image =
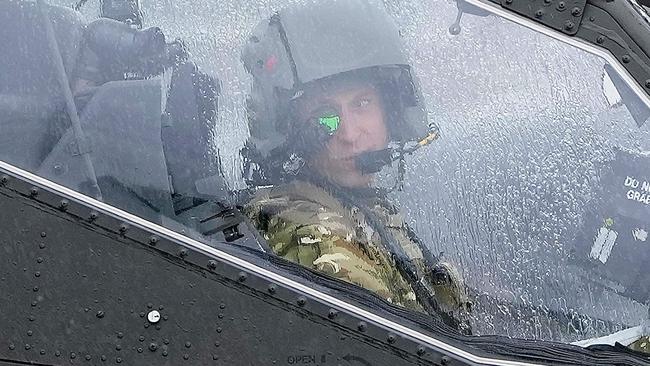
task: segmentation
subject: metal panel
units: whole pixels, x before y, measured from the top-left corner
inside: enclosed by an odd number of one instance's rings
[[[131,230],[125,223],[115,231],[108,231],[75,216],[47,206],[4,188],[0,194],[0,221],[3,225],[0,238],[4,261],[0,269],[0,306],[4,315],[0,332],[0,359],[46,364],[75,363],[95,364],[104,361],[111,364],[206,364],[225,365],[362,364],[379,365],[433,364],[415,354],[402,351],[363,333],[370,331],[369,327],[342,315],[345,326],[309,311],[307,300],[288,293],[295,301],[288,303],[254,287],[268,288],[268,282],[221,263],[205,261],[213,270],[202,268],[193,263],[205,260],[204,256],[163,240],[151,240],[146,245],[122,235]],[[111,219],[95,214],[94,221],[108,223]],[[271,287],[277,292],[287,292],[279,287]],[[175,250],[179,255],[170,255],[169,249]],[[158,312],[159,320],[153,317]]]
[[[403,364],[436,365],[534,365],[560,362],[590,364],[642,364],[646,360],[623,347],[601,346],[589,349],[563,344],[510,339],[503,337],[466,337],[438,329],[424,318],[388,309],[358,289],[335,281],[325,288],[317,273],[297,273],[292,263],[281,263],[225,243],[212,248],[0,162],[0,248],[4,251],[0,268],[0,310],[0,360],[17,364],[105,363],[127,364],[320,365],[399,365]]]
[[[583,17],[586,0],[540,0],[526,1],[504,0],[500,4],[505,8],[533,19],[549,27],[573,36],[578,31],[578,27]]]

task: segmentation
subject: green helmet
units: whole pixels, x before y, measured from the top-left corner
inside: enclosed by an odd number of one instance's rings
[[[252,91],[248,99],[250,139],[247,149],[256,164],[283,173],[294,173],[301,165],[300,160],[329,136],[338,125],[338,121],[331,119],[321,121],[320,131],[300,130],[291,127],[291,103],[300,98],[304,91],[314,85],[343,78],[360,78],[375,85],[382,95],[391,143],[400,145],[410,142],[420,143],[430,137],[434,128],[427,123],[427,115],[419,84],[403,52],[399,32],[395,24],[382,6],[363,0],[309,2],[285,8],[257,26],[248,40],[242,52],[242,60],[246,69],[253,77]],[[296,139],[296,134],[303,134],[301,139]]]

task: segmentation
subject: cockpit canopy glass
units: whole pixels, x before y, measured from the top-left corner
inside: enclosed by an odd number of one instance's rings
[[[256,224],[266,242],[259,246],[292,261],[368,289],[388,301],[419,311],[427,311],[423,293],[438,293],[438,310],[459,319],[465,333],[572,342],[606,335],[641,324],[647,317],[650,214],[650,128],[647,98],[637,96],[616,64],[582,45],[567,43],[514,21],[476,9],[460,18],[455,2],[441,0],[320,2],[283,0],[263,1],[142,1],[142,26],[98,18],[100,2],[90,1],[77,12],[65,1],[51,1],[43,8],[30,1],[7,0],[0,5],[0,24],[8,45],[0,55],[0,160],[202,241],[238,243],[238,232],[206,229],[200,220],[239,207],[242,218]],[[430,287],[415,288],[421,277],[426,277]]]

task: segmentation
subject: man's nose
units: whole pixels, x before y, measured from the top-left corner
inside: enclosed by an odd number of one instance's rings
[[[351,144],[356,142],[359,138],[362,132],[361,127],[357,120],[357,116],[352,112],[344,109],[341,113],[341,124],[336,136],[340,140]]]

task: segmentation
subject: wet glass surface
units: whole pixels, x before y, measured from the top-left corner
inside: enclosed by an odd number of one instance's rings
[[[408,60],[420,82],[429,120],[440,126],[441,138],[407,158],[402,190],[389,193],[407,222],[432,253],[455,265],[468,286],[473,304],[471,324],[474,335],[494,334],[566,342],[606,335],[641,323],[647,316],[647,290],[641,285],[648,225],[647,219],[650,176],[646,172],[650,142],[650,124],[638,125],[624,104],[610,103],[603,88],[605,60],[497,16],[463,15],[459,34],[453,36],[448,28],[456,22],[457,10],[453,1],[383,1],[398,26]],[[249,136],[246,98],[251,88],[251,78],[242,65],[241,50],[256,24],[293,1],[155,1],[142,1],[146,27],[159,26],[170,41],[177,37],[186,41],[192,59],[203,72],[217,79],[221,91],[206,159],[218,159],[230,189],[245,189],[241,151]],[[138,188],[134,205],[126,203],[119,207],[138,214],[156,205],[155,214],[174,219],[165,174],[152,168],[149,172],[126,177],[97,177],[101,185],[115,178]],[[39,146],[29,159],[18,150],[4,150],[0,159],[40,173],[50,151]],[[39,116],[44,122],[61,113],[62,97],[51,91],[53,110],[44,110]],[[154,167],[154,163],[137,163],[136,154],[156,161],[162,150],[122,154],[136,165]],[[149,115],[166,110],[163,104],[154,108],[143,102],[141,108],[124,112],[133,116]],[[138,98],[165,99],[165,89],[151,86]],[[92,0],[81,11],[87,22],[97,16],[98,7]],[[391,184],[397,179],[394,165],[383,172]],[[26,131],[16,128],[8,139],[20,141]],[[140,126],[154,129],[159,121],[149,121]],[[127,190],[116,202],[130,202]],[[97,136],[113,136],[97,128]],[[51,2],[69,7],[69,1]],[[133,143],[146,145],[146,138]],[[34,69],[52,67],[46,63]]]

